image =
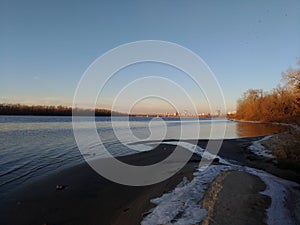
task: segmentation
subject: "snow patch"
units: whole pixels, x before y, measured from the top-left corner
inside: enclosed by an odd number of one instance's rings
[[[248,148],[251,152],[259,156],[262,156],[268,158],[274,158],[274,157],[271,152],[271,151],[265,148],[261,143],[261,142],[269,139],[274,135],[268,135],[270,136],[265,136],[265,137],[259,140],[255,141],[253,141],[251,145]]]
[[[204,168],[199,168],[194,174],[194,179],[190,182],[185,178],[183,180],[173,191],[162,196],[151,200],[151,202],[157,205],[154,209],[150,210],[151,213],[145,217],[141,223],[141,225],[154,225],[161,224],[170,225],[174,224],[179,225],[186,225],[200,223],[205,217],[207,213],[206,209],[201,208],[199,202],[203,199],[204,193],[210,183],[222,172],[233,170],[245,172],[259,177],[267,186],[266,190],[260,193],[269,196],[272,200],[270,206],[267,210],[267,218],[266,223],[270,225],[279,225],[284,224],[289,225],[296,224],[300,224],[300,184],[277,177],[264,171],[253,168],[232,164],[218,156],[208,154],[209,159],[219,158],[222,163],[227,165],[210,165]],[[164,144],[180,145],[180,146],[190,150],[203,157],[207,156],[204,149],[196,145],[186,142],[164,142]],[[250,147],[255,148],[258,155],[267,154],[265,149],[259,142],[268,139],[273,136],[267,136],[262,139],[254,142]]]
[[[219,166],[214,165],[210,165],[206,170],[202,171],[198,171],[194,173],[194,179],[190,182],[185,178],[172,192],[165,194],[161,197],[157,198],[151,200],[151,202],[157,205],[149,215],[145,217],[141,223],[141,225],[153,225],[162,224],[169,225],[173,224],[180,225],[189,225],[196,224],[202,221],[205,217],[207,213],[206,209],[201,208],[199,203],[202,199],[205,191],[210,183],[222,172],[227,171],[233,168],[230,166],[219,165]]]
[[[296,183],[291,181],[285,180],[268,173],[264,171],[252,168],[246,167],[244,171],[257,176],[267,185],[266,190],[261,193],[271,197],[272,201],[270,206],[267,210],[267,224],[272,225],[280,225],[284,224],[287,225],[300,224],[300,194],[299,190],[300,186]]]
[[[153,199],[150,201],[157,205],[148,216],[145,217],[141,223],[141,225],[149,225],[164,224],[168,225],[177,224],[182,224],[186,225],[200,223],[205,217],[207,213],[206,209],[201,208],[199,202],[203,199],[204,193],[210,183],[222,172],[233,170],[245,172],[259,177],[267,186],[266,190],[260,193],[269,196],[272,200],[271,204],[267,211],[267,219],[266,223],[270,225],[287,225],[300,224],[300,191],[299,193],[300,185],[294,182],[283,179],[270,174],[264,171],[248,167],[223,165],[210,165],[203,171],[200,170],[194,173],[194,179],[190,182],[185,178],[172,192],[165,194],[161,197]]]
[[[166,142],[161,142],[164,144],[174,145],[182,147],[192,152],[193,152],[199,156],[209,160],[212,160],[216,158],[220,160],[219,161],[220,163],[230,165],[230,163],[226,160],[225,160],[218,156],[210,153],[204,149],[197,145],[192,144],[188,142],[184,142],[182,141],[178,142],[174,141],[170,141]]]

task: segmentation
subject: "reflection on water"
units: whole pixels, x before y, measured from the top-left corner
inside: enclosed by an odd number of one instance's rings
[[[279,133],[286,131],[288,128],[285,126],[268,124],[250,123],[235,123],[236,127],[235,132],[236,130],[236,137],[248,137],[263,136],[272,134]]]

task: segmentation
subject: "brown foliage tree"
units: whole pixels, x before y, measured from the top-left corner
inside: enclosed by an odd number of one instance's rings
[[[268,93],[263,93],[262,89],[251,89],[245,92],[242,97],[238,100],[237,105],[237,109],[236,118],[239,119],[254,121],[282,122],[300,123],[300,68],[296,69],[291,69],[291,68],[282,74],[285,83],[283,87],[279,86]],[[300,58],[297,63],[300,67]]]

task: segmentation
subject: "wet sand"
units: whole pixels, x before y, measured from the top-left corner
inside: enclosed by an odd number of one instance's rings
[[[208,215],[202,223],[202,225],[214,224],[231,225],[243,225],[247,224],[251,225],[256,224],[265,224],[266,216],[265,212],[272,200],[267,196],[259,193],[265,190],[266,186],[260,179],[259,177],[243,172],[237,171],[230,171],[218,176],[208,189],[202,203],[204,208],[208,209]]]
[[[138,224],[142,218],[143,213],[153,207],[149,200],[171,190],[181,182],[184,176],[192,178],[192,174],[198,164],[195,162],[201,159],[195,156],[191,158],[194,162],[189,163],[174,176],[167,180],[160,183],[148,186],[138,187],[126,186],[112,182],[100,176],[86,164],[80,165],[55,174],[19,189],[15,195],[10,197],[6,203],[2,203],[0,209],[1,214],[0,217],[1,225],[21,225],[26,224],[30,225],[55,224],[63,225],[104,224]],[[148,165],[160,161],[168,156],[176,146],[161,145],[153,151],[124,157],[120,159],[134,165]],[[62,184],[67,186],[64,190],[56,190],[56,184]],[[120,215],[121,221],[115,216]],[[186,149],[180,149],[184,152]]]
[[[0,203],[0,220],[2,225],[34,225],[51,224],[66,225],[86,225],[101,224],[105,225],[114,224],[131,225],[140,224],[144,214],[150,209],[154,207],[150,200],[174,189],[182,180],[184,176],[192,180],[192,174],[198,166],[200,158],[194,155],[188,164],[174,176],[160,183],[148,186],[138,187],[127,186],[114,183],[100,176],[86,164],[79,165],[52,175],[24,187],[20,187],[18,191],[5,202]],[[218,192],[218,198],[213,201],[213,210],[208,224],[221,224],[215,221],[222,221],[226,224],[245,224],[248,216],[255,217],[256,221],[263,223],[264,214],[256,214],[269,206],[269,200],[258,193],[265,188],[264,184],[258,177],[240,172],[232,172],[219,182],[222,188]],[[265,169],[274,174],[286,178],[291,178],[300,184],[300,179],[295,174],[277,169],[274,164],[251,154],[245,147],[258,138],[246,138],[235,140],[225,140],[218,155],[225,158],[237,161],[241,164]],[[175,146],[161,144],[154,150],[147,152],[118,158],[122,161],[135,165],[147,165],[160,161],[165,158],[174,150]],[[66,185],[65,190],[56,190],[56,184]],[[234,211],[236,220],[226,220]],[[202,147],[206,146],[207,141],[199,141],[198,145]],[[239,198],[235,199],[236,193],[243,189]],[[237,201],[243,197],[246,201]],[[246,182],[239,182],[244,178]],[[187,151],[181,147],[182,152]],[[253,207],[259,207],[255,211]],[[228,210],[230,204],[232,208]]]

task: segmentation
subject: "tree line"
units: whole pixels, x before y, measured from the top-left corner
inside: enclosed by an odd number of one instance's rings
[[[237,110],[235,118],[241,120],[255,121],[270,122],[278,122],[293,123],[300,124],[300,57],[297,62],[298,68],[295,69],[291,68],[286,71],[282,73],[282,78],[284,83],[281,87],[280,85],[269,92],[265,92],[261,89],[251,89],[245,92],[242,96],[237,102]]]
[[[2,103],[4,104],[0,104],[0,115],[27,115],[48,116],[72,116],[72,107],[62,106],[50,106],[34,105],[12,104],[8,104]],[[83,116],[94,116],[92,115],[99,116],[124,116],[125,114],[120,113],[105,109],[94,109],[96,110],[84,109],[76,108],[76,114]]]

